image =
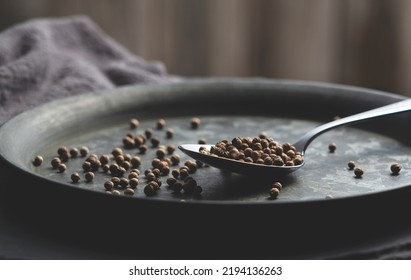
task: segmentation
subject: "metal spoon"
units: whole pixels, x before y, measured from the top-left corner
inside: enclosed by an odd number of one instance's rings
[[[199,152],[200,147],[205,147],[209,150],[212,145],[183,144],[179,146],[180,150],[189,156],[204,163],[217,168],[235,173],[250,175],[269,176],[281,176],[296,171],[304,165],[304,161],[301,165],[287,166],[263,165],[261,164],[249,163],[202,153]],[[340,126],[374,118],[397,113],[405,112],[411,110],[411,99],[407,99],[402,101],[391,104],[367,111],[333,121],[319,126],[308,132],[304,135],[293,146],[304,155],[307,148],[314,139],[323,133],[329,130]]]

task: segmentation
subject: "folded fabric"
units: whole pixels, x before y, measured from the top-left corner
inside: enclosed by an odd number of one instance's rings
[[[142,83],[161,83],[175,81],[173,76],[168,75],[163,64],[159,62],[148,62],[143,59],[132,54],[106,34],[86,16],[75,16],[66,18],[54,19],[35,19],[12,27],[0,33],[0,125],[13,116],[29,108],[53,99],[86,92],[114,88],[119,86]]]

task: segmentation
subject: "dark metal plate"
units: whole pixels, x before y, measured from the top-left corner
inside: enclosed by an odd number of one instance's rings
[[[86,146],[96,155],[110,154],[114,147],[122,147],[125,153],[141,156],[143,162],[140,171],[152,168],[151,162],[155,157],[156,148],[150,148],[146,154],[140,154],[138,149],[124,149],[121,139],[128,133],[141,134],[148,128],[153,129],[153,137],[160,138],[160,145],[188,143],[197,143],[199,139],[204,139],[211,145],[222,139],[231,139],[237,136],[256,136],[262,131],[280,142],[293,142],[306,132],[319,124],[319,120],[310,120],[311,105],[305,103],[308,96],[312,101],[322,96],[301,95],[292,100],[292,107],[281,100],[287,97],[281,90],[275,89],[259,91],[258,82],[255,88],[250,88],[250,84],[235,84],[204,82],[193,83],[165,86],[138,87],[56,101],[21,115],[3,127],[1,149],[3,157],[23,170],[76,189],[105,193],[104,182],[112,177],[99,170],[93,182],[87,184],[83,179],[77,184],[71,183],[70,174],[74,172],[84,173],[81,168],[84,158],[71,159],[67,164],[68,170],[62,174],[52,169],[50,163],[59,146],[75,147]],[[406,186],[411,182],[410,162],[411,158],[411,148],[408,143],[401,143],[393,135],[373,132],[362,129],[347,127],[329,132],[319,138],[310,146],[306,156],[306,164],[298,173],[275,179],[283,183],[284,188],[277,200],[269,200],[268,189],[274,179],[251,178],[222,172],[213,168],[202,168],[192,175],[203,188],[201,196],[178,195],[167,189],[165,182],[166,176],[162,177],[163,187],[151,198],[175,201],[241,201],[278,203],[325,199],[328,195],[337,198],[355,196],[394,189]],[[338,101],[329,98],[328,107],[335,108],[334,114],[327,112],[320,117],[328,122],[335,115],[348,114],[350,108],[338,107]],[[366,171],[362,178],[355,178],[353,172],[347,169],[348,160],[353,160]],[[394,162],[400,162],[404,168],[399,176],[391,176],[389,167]],[[201,128],[194,130],[190,128],[190,118],[197,115],[202,121]],[[142,176],[134,198],[146,199],[143,189],[145,182]],[[34,168],[31,161],[37,154],[42,155],[46,160],[41,167]],[[139,129],[130,131],[129,120],[132,116],[142,120]],[[157,118],[164,118],[167,123],[163,130],[156,130]],[[175,132],[173,139],[166,139],[165,128],[172,128]],[[328,143],[337,143],[337,151],[333,153],[328,152]],[[397,123],[398,128],[406,129],[406,123]],[[182,158],[182,164],[189,158],[176,151]],[[228,87],[222,96],[219,92],[224,87]],[[352,98],[352,104],[363,102]],[[307,118],[301,119],[301,114],[307,114]]]
[[[337,116],[344,116],[401,100],[400,96],[366,89],[319,83],[257,79],[201,79],[177,84],[167,85],[136,86],[58,100],[19,115],[0,128],[0,153],[5,163],[23,182],[17,188],[9,184],[3,187],[11,196],[18,197],[17,202],[44,209],[43,213],[66,210],[65,222],[72,216],[88,217],[101,226],[104,215],[120,211],[123,218],[115,222],[112,217],[108,225],[122,227],[136,217],[154,229],[151,212],[162,211],[159,222],[163,225],[187,227],[194,232],[210,235],[215,227],[226,230],[231,237],[234,231],[248,229],[255,222],[259,232],[279,228],[269,222],[274,213],[281,213],[276,220],[282,223],[282,229],[295,239],[296,229],[305,228],[310,218],[310,225],[320,225],[328,216],[336,223],[352,210],[357,218],[356,225],[361,224],[362,217],[378,212],[381,202],[385,201],[397,213],[403,205],[404,194],[409,193],[411,178],[411,136],[406,133],[410,115],[406,114],[370,121],[361,125],[339,128],[322,135],[311,144],[306,153],[306,165],[300,170],[283,178],[275,178],[285,186],[276,200],[269,199],[268,191],[273,179],[249,177],[226,173],[210,167],[202,168],[192,175],[204,189],[200,196],[172,193],[162,177],[163,185],[155,196],[147,198],[143,192],[144,182],[143,178],[133,196],[114,196],[106,194],[102,183],[111,176],[98,171],[92,184],[82,181],[77,184],[70,183],[70,173],[75,172],[82,174],[81,165],[85,158],[69,159],[67,172],[59,173],[50,168],[50,161],[59,146],[75,147],[88,146],[92,154],[109,154],[114,147],[122,147],[121,138],[130,131],[129,120],[133,117],[140,118],[141,126],[135,133],[140,133],[150,127],[163,144],[197,143],[198,139],[206,139],[210,145],[221,139],[239,136],[255,136],[264,131],[280,142],[294,142],[308,130]],[[155,121],[163,117],[167,123],[166,128],[173,128],[175,132],[173,139],[166,139],[164,130],[155,130]],[[348,160],[353,160],[366,171],[362,178],[355,178],[353,172],[347,169]],[[150,149],[146,155],[140,155],[143,160],[142,171],[150,167],[156,149]],[[392,162],[400,162],[404,168],[398,176],[391,176],[389,168]],[[191,215],[201,219],[200,223],[171,219],[175,216]],[[195,116],[202,118],[202,126],[196,130],[190,129],[190,119]],[[31,162],[38,153],[46,159],[42,166],[35,168]],[[330,153],[327,146],[331,141],[337,144],[336,153]],[[235,246],[235,239],[222,238],[227,246]],[[139,154],[138,149],[124,150],[132,155]],[[246,247],[258,249],[253,240]],[[233,257],[235,251],[228,251],[224,256]],[[184,161],[189,159],[178,151]],[[144,256],[154,256],[146,250]],[[353,225],[347,220],[341,224]],[[279,247],[277,253],[286,250]],[[195,249],[185,248],[192,253]],[[24,208],[25,214],[31,210]],[[248,236],[255,238],[257,233]]]

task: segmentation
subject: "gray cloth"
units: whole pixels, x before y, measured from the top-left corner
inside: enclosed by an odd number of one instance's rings
[[[150,63],[132,54],[106,34],[88,18],[84,16],[75,16],[66,18],[54,19],[36,19],[11,27],[0,34],[0,124],[17,114],[25,110],[50,100],[84,92],[106,89],[111,89],[119,86],[142,83],[160,83],[172,81],[173,77],[167,74],[163,63]]]

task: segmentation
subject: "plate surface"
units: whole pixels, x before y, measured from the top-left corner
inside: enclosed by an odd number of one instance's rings
[[[82,167],[85,158],[78,157],[69,160],[66,164],[68,168],[66,172],[60,173],[49,165],[59,146],[74,147],[88,146],[91,154],[111,156],[110,162],[114,162],[110,152],[117,147],[122,148],[125,153],[142,158],[141,172],[152,167],[152,161],[156,156],[157,148],[150,147],[146,154],[141,154],[138,149],[124,149],[122,139],[127,133],[144,134],[146,129],[151,129],[154,137],[160,139],[160,145],[178,145],[184,143],[197,143],[201,138],[211,145],[222,139],[231,139],[237,136],[258,136],[262,131],[281,143],[295,141],[307,131],[337,115],[342,116],[361,110],[396,101],[399,97],[392,95],[364,91],[355,96],[349,96],[357,89],[317,84],[299,84],[294,82],[257,80],[206,80],[166,86],[143,86],[59,100],[20,115],[1,128],[1,154],[5,159],[25,172],[51,181],[62,188],[67,187],[82,191],[105,193],[104,182],[113,176],[97,170],[94,181],[86,184]],[[386,131],[386,118],[369,122],[375,127],[371,132],[368,125],[338,128],[319,137],[310,146],[305,157],[306,163],[301,170],[281,178],[254,178],[224,172],[211,167],[199,168],[197,172],[191,175],[203,189],[201,195],[174,194],[165,183],[167,176],[161,178],[163,185],[156,195],[148,198],[143,191],[146,184],[143,174],[132,198],[156,200],[231,203],[239,202],[256,203],[288,203],[323,200],[327,197],[344,198],[407,187],[411,181],[411,150],[410,143],[403,139],[401,133],[406,126],[407,118],[393,118],[398,132]],[[273,181],[279,181],[285,186],[277,200],[269,199],[268,190]],[[356,178],[346,165],[351,159],[366,171],[362,178]],[[404,167],[399,176],[391,176],[390,165],[394,162],[398,162]],[[202,124],[198,129],[191,129],[190,121],[193,116],[200,117]],[[41,167],[33,167],[32,160],[36,155],[42,155],[45,160]],[[139,129],[130,129],[129,121],[133,116],[141,121]],[[73,184],[69,176],[77,171],[82,177],[79,183]],[[166,127],[161,130],[156,129],[156,121],[160,118],[166,119]],[[181,156],[181,164],[170,169],[177,169],[190,159],[179,151],[175,151]],[[167,139],[164,131],[170,127],[174,130],[173,139]],[[337,150],[333,153],[328,152],[328,143],[337,143]]]

